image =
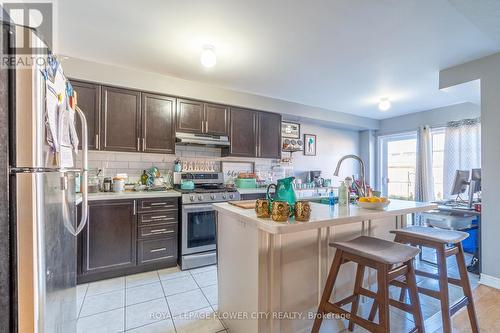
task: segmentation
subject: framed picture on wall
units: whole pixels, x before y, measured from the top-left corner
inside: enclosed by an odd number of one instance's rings
[[[284,138],[296,139],[300,139],[300,124],[296,123],[288,122],[281,121],[281,136]]]
[[[316,156],[317,139],[316,135],[312,134],[304,134],[304,155],[309,156]]]

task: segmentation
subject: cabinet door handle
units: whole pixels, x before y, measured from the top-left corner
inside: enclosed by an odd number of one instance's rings
[[[96,150],[99,150],[99,134],[95,134],[95,145],[94,145]]]
[[[159,202],[157,203],[151,203],[151,206],[163,206],[168,204],[165,202]]]
[[[208,132],[208,120],[206,120],[205,123],[205,132]]]
[[[140,151],[140,139],[138,136],[137,141],[137,151]]]
[[[154,219],[166,219],[167,217],[166,215],[162,215],[160,216],[152,216],[149,218]],[[171,217],[170,219],[172,219]]]
[[[151,230],[150,233],[152,234],[165,233],[165,234],[169,233],[173,233],[176,231],[172,230],[168,230],[164,228],[163,229],[159,229]]]
[[[154,249],[150,250],[150,253],[161,252],[161,251],[165,251],[167,250],[164,246],[163,248]]]
[[[134,200],[133,203],[133,215],[136,215],[136,200]]]
[[[145,149],[145,138],[142,138],[142,150],[144,153]]]

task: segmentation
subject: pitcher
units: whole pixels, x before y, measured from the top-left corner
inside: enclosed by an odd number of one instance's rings
[[[267,189],[266,197],[270,204],[272,210],[272,201],[286,201],[290,206],[290,215],[293,215],[294,208],[296,201],[296,197],[295,192],[293,186],[293,181],[296,177],[290,177],[286,178],[277,180],[277,184],[270,184]],[[270,189],[274,187],[275,191],[273,198],[270,194]]]

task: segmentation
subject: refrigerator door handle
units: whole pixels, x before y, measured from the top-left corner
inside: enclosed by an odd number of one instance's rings
[[[81,219],[76,229],[75,236],[79,234],[82,231],[86,224],[88,219],[88,140],[87,123],[85,115],[81,109],[76,105],[76,110],[81,120],[82,146],[82,177],[81,184],[82,202]]]

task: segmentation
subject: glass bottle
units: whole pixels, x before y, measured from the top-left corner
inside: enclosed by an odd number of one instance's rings
[[[148,179],[149,178],[146,172],[146,170],[143,170],[143,173],[140,178],[141,180],[142,185],[147,185]]]

